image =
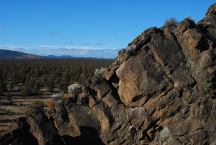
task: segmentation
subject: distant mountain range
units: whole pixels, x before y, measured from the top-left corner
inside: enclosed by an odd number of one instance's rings
[[[0,59],[35,59],[50,58],[74,58],[73,56],[67,55],[63,55],[59,56],[53,55],[43,56],[32,54],[21,52],[17,51],[9,50],[0,49]]]
[[[59,55],[61,56],[53,55],[44,56],[47,58],[75,58],[75,57],[68,55]]]
[[[0,59],[36,59],[45,58],[42,56],[31,54],[21,52],[9,50],[0,49]]]
[[[22,52],[11,50],[0,49],[0,59],[44,59],[49,58],[47,59],[51,58],[50,59],[54,58],[52,59],[57,58],[84,58],[97,59],[101,59],[98,57],[76,57],[69,55],[51,55],[43,56],[32,54]]]

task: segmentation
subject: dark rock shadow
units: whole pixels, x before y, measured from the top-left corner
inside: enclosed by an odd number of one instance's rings
[[[11,133],[6,134],[5,136],[0,139],[0,145],[38,145],[38,143],[36,139],[36,137],[35,139],[33,135],[28,132],[24,130],[20,129],[16,129],[18,130],[15,130]]]
[[[96,129],[89,127],[80,127],[81,135],[77,137],[63,136],[63,138],[65,141],[67,145],[104,145],[104,144],[99,137],[98,131]]]

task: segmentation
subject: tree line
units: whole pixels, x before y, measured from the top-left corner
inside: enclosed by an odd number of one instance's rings
[[[49,93],[62,92],[60,91],[67,92],[67,86],[75,82],[82,83],[92,76],[93,76],[94,72],[96,68],[105,67],[111,64],[113,60],[103,59],[92,59],[75,58],[71,59],[46,59],[24,60],[0,60],[0,95],[22,95],[26,96],[33,95],[37,95]]]

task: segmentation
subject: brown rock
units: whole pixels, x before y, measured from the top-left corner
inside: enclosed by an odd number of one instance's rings
[[[179,23],[177,27],[170,29],[166,27],[160,28],[151,28],[145,31],[131,42],[126,49],[121,50],[112,65],[102,71],[102,76],[97,69],[95,76],[83,85],[76,84],[69,87],[69,92],[71,96],[66,99],[66,101],[56,100],[53,114],[49,114],[49,119],[44,113],[43,108],[33,111],[33,115],[24,119],[23,124],[16,130],[12,131],[12,134],[8,134],[2,139],[0,139],[0,144],[8,140],[8,144],[17,141],[16,143],[24,143],[22,136],[18,134],[23,132],[23,135],[28,136],[32,143],[55,145],[74,144],[83,144],[134,145],[138,144],[145,145],[188,145],[192,144],[201,145],[214,145],[216,136],[216,103],[215,99],[216,73],[216,25],[215,4],[209,8],[206,17],[197,24],[188,18]]]
[[[214,4],[210,6],[206,14],[206,16],[211,16],[216,15],[216,4]]]

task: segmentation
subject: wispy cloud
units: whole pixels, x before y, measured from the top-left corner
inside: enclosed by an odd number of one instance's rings
[[[117,54],[119,50],[120,49],[114,48],[100,48],[98,44],[98,47],[91,46],[79,45],[41,45],[32,47],[24,46],[3,45],[0,45],[0,49],[14,50],[23,52],[46,56],[47,55],[59,55],[57,56],[64,55],[68,55],[76,57],[88,57],[107,58],[114,58]]]

